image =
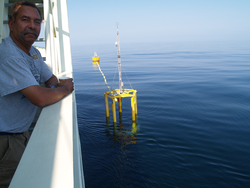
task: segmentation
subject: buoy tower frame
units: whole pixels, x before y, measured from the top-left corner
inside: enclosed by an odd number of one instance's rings
[[[108,122],[110,117],[109,110],[109,106],[108,97],[110,97],[112,101],[112,102],[113,122],[116,123],[116,106],[115,102],[117,101],[118,98],[119,109],[119,113],[120,119],[122,116],[122,103],[121,99],[124,97],[130,97],[131,99],[131,105],[132,117],[132,121],[135,122],[137,121],[137,91],[132,89],[123,89],[122,75],[121,70],[121,63],[120,46],[119,33],[118,26],[118,22],[117,24],[117,40],[116,44],[117,48],[118,66],[119,76],[119,89],[115,89],[104,93],[105,98],[105,102],[106,116]]]

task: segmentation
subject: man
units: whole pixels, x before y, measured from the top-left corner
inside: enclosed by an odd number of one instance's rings
[[[43,61],[39,51],[32,46],[32,45],[39,35],[41,26],[41,14],[38,8],[33,3],[25,2],[18,2],[13,4],[10,11],[10,18],[8,22],[10,30],[10,34],[0,45],[0,129],[0,188],[8,186],[13,176],[29,138],[28,129],[31,124],[36,112],[36,106],[43,107],[57,102],[74,90],[73,79],[69,79],[62,83],[58,83],[56,76],[52,73]],[[46,88],[41,88],[40,83],[45,83]]]

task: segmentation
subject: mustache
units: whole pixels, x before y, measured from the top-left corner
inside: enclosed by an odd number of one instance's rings
[[[25,29],[25,30],[21,32],[20,36],[23,37],[27,34],[34,34],[36,37],[37,39],[38,35],[38,34],[35,30]]]

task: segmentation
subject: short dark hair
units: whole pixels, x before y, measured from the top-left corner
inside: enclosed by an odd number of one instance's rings
[[[24,1],[19,1],[14,3],[12,4],[14,5],[12,5],[10,10],[9,19],[12,19],[10,20],[15,21],[16,17],[18,13],[18,8],[19,10],[20,6],[24,5],[25,6],[29,6],[37,9],[37,10],[39,14],[41,19],[42,19],[41,13],[37,6],[33,3],[32,2]]]

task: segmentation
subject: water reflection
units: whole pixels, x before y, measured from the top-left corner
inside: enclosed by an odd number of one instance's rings
[[[136,144],[137,142],[137,137],[136,137],[138,129],[137,122],[132,122],[132,125],[124,124],[122,122],[122,118],[120,114],[120,119],[119,123],[114,123],[110,124],[109,118],[107,118],[106,131],[106,135],[110,138],[108,139],[117,141],[118,146],[123,146],[131,144]]]
[[[93,64],[94,70],[98,70],[99,64]]]

